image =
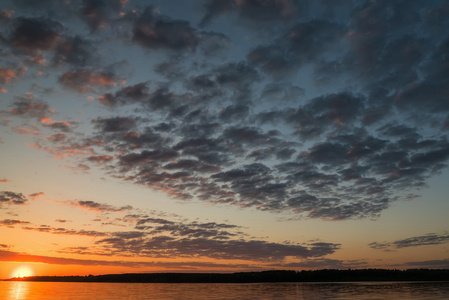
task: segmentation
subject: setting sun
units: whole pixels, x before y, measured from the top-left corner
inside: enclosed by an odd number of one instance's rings
[[[31,276],[33,275],[33,270],[28,266],[21,266],[17,268],[16,268],[12,274],[11,277],[14,278],[21,278]]]

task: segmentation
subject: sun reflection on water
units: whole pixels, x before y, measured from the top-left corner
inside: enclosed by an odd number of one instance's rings
[[[14,299],[16,300],[23,299],[27,299],[28,294],[29,290],[29,283],[27,282],[23,282],[15,281],[10,293],[10,299]]]

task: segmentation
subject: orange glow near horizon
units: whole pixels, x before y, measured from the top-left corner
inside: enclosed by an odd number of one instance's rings
[[[32,276],[34,275],[32,268],[27,265],[21,265],[15,269],[11,275],[12,278],[20,278]]]

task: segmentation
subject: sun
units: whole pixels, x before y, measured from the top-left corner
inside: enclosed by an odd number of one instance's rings
[[[21,266],[20,266],[14,270],[11,276],[13,278],[21,278],[31,276],[33,276],[33,270],[28,266],[23,265]]]

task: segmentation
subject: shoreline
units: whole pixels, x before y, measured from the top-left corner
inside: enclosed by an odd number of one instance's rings
[[[324,270],[302,271],[279,270],[273,271],[245,272],[231,273],[135,273],[115,274],[76,276],[32,276],[20,278],[15,278],[3,279],[2,281],[57,282],[89,282],[144,283],[270,283],[283,282],[300,283],[315,282],[319,283],[324,282],[334,283],[343,282],[360,282],[364,281],[371,282],[379,281],[377,282],[396,281],[401,282],[408,281],[412,282],[449,281],[449,269],[413,269],[401,270],[379,269],[350,269],[346,270],[334,269],[322,269]]]

